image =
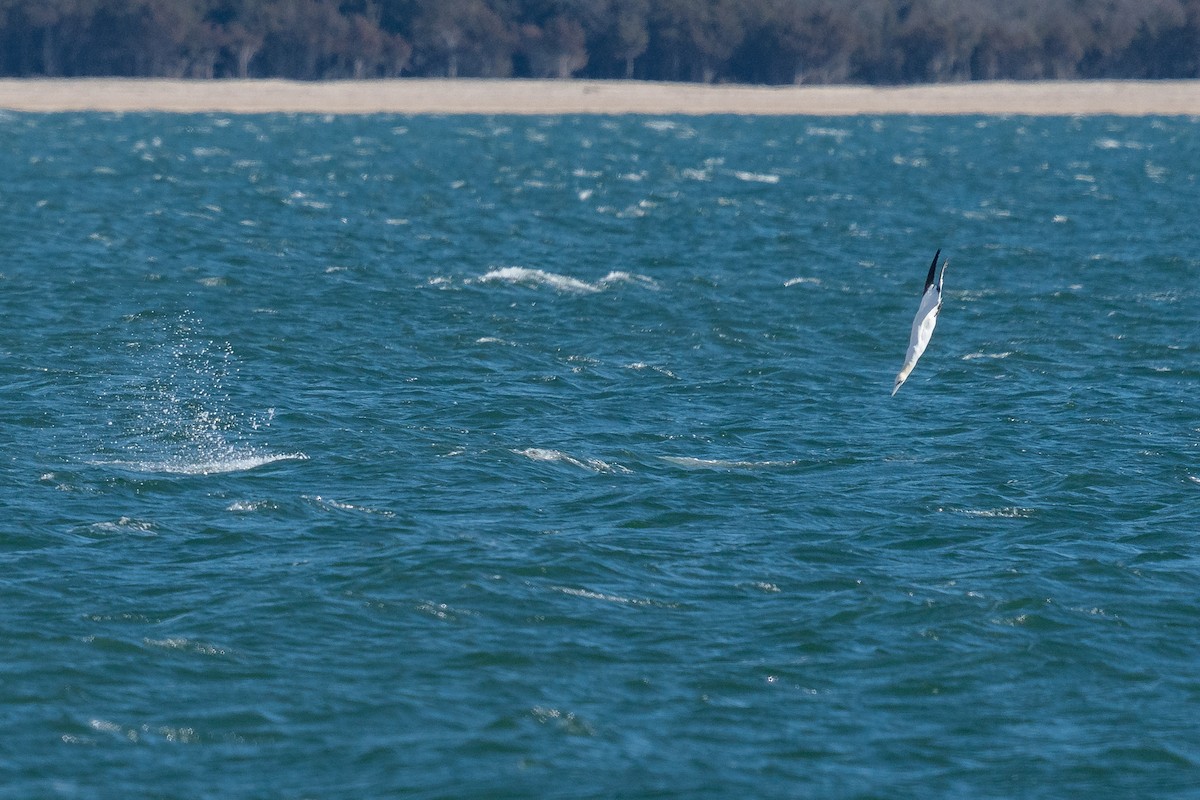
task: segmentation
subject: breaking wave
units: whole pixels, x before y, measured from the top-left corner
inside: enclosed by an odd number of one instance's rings
[[[535,448],[526,448],[512,451],[515,453],[535,461],[565,464],[577,468],[598,473],[618,473],[627,474],[631,470],[618,464],[612,464],[599,459],[583,458],[577,458],[555,449]]]
[[[564,275],[525,267],[510,266],[491,270],[476,280],[480,283],[504,283],[537,287],[546,286],[557,291],[581,294],[601,292],[614,286],[622,284],[635,284],[656,289],[658,284],[651,278],[622,271],[612,271],[594,283]]]
[[[248,471],[270,464],[285,461],[301,461],[308,460],[308,456],[303,453],[273,454],[234,451],[225,455],[206,458],[202,456],[195,458],[184,456],[171,457],[161,460],[120,460],[92,461],[92,465],[113,467],[139,473],[201,476],[226,473]]]
[[[784,461],[761,461],[709,459],[690,457],[662,456],[660,460],[682,467],[693,469],[733,470],[747,470],[766,469],[796,466],[799,462],[794,460]]]

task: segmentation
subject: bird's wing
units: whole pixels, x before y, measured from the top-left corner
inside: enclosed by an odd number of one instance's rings
[[[911,328],[909,344],[903,365],[896,378],[892,394],[894,396],[900,387],[905,382],[928,345],[934,330],[941,304],[941,291],[945,268],[944,263],[941,274],[935,285],[934,281],[940,249],[939,249],[930,268],[921,302]]]

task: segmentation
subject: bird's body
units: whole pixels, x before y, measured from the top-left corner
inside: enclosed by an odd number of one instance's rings
[[[940,252],[940,248],[935,254],[929,270],[919,308],[912,325],[909,344],[903,365],[896,377],[892,395],[893,397],[907,379],[929,343],[935,328],[942,301],[942,285],[948,260],[942,264],[941,272],[935,280]]]

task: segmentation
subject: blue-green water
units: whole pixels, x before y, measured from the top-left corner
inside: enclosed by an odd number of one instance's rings
[[[926,118],[779,119],[12,115],[0,117],[3,227],[0,290],[0,797],[389,798],[1195,797],[1200,781],[1200,185],[1200,121],[1184,119]],[[889,398],[933,250],[949,255],[944,308],[931,346],[899,395]]]

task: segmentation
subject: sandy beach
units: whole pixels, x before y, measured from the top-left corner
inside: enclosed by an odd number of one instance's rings
[[[29,112],[99,111],[120,112],[139,111],[249,113],[287,112],[343,114],[690,114],[805,115],[817,116],[911,114],[938,115],[971,114],[1030,115],[1200,115],[1200,81],[993,82],[892,87],[840,86],[793,86],[781,87],[655,83],[630,81],[574,81],[405,79],[382,81],[299,82],[278,80],[236,80],[202,81],[117,79],[0,79],[0,109]]]

